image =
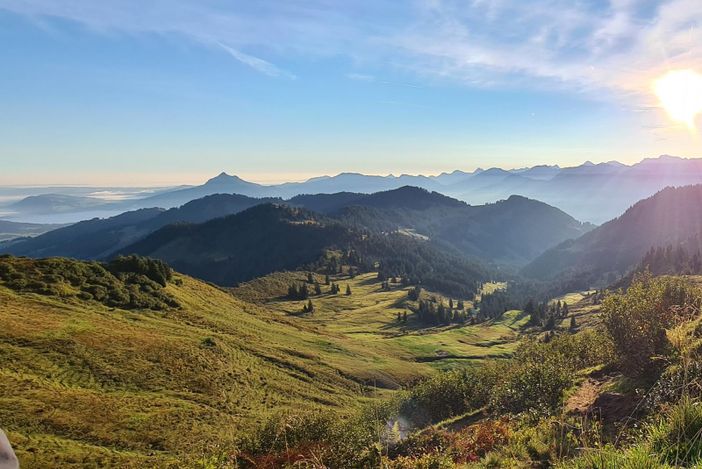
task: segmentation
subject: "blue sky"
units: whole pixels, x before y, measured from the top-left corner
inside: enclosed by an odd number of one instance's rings
[[[196,183],[222,170],[261,182],[303,179],[314,175],[353,171],[377,174],[424,173],[492,166],[517,167],[538,164],[576,165],[586,160],[633,162],[663,153],[702,157],[700,138],[686,126],[669,121],[651,92],[651,81],[671,69],[702,67],[702,5],[699,0],[643,1],[492,0],[373,0],[342,1],[106,0],[0,0],[0,184],[56,183],[129,184]]]

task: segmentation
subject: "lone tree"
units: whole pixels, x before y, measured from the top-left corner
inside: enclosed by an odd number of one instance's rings
[[[346,295],[349,296],[353,293],[352,292],[350,287],[347,283],[346,288]]]
[[[575,316],[571,316],[569,327],[570,332],[574,332],[577,328],[577,322]]]

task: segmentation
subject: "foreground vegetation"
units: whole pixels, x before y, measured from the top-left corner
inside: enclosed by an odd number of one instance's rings
[[[171,271],[165,264],[138,257],[121,258],[105,265],[58,259],[38,260],[0,257],[0,420],[25,467],[334,467],[445,468],[456,467],[692,467],[702,462],[702,367],[700,361],[702,292],[695,277],[654,277],[645,272],[637,275],[626,291],[573,293],[542,303],[485,317],[478,309],[486,297],[496,297],[508,285],[485,284],[476,298],[447,297],[377,273],[358,274],[345,267],[337,274],[306,272],[274,273],[226,291]],[[133,301],[111,302],[119,290],[145,298],[168,298],[162,305]],[[545,328],[541,314],[556,314],[559,320]],[[106,295],[84,295],[102,285]]]
[[[399,281],[386,288],[376,274],[331,276],[342,288],[339,294],[312,294],[315,313],[299,315],[303,302],[284,299],[289,282],[307,282],[308,274],[301,272],[275,274],[241,286],[232,293],[171,271],[153,284],[153,290],[175,302],[157,309],[124,303],[119,306],[80,293],[94,285],[106,285],[107,290],[129,288],[132,277],[147,276],[149,262],[129,257],[110,264],[87,263],[64,259],[34,260],[4,257],[0,260],[13,279],[0,281],[0,420],[25,467],[170,467],[196,467],[200,458],[241,447],[246,436],[254,435],[273,415],[300,412],[336,417],[361,412],[367,403],[383,404],[400,390],[436,374],[438,369],[508,354],[515,347],[522,321],[515,312],[493,323],[424,327],[414,319],[407,290]],[[407,322],[397,322],[397,311],[409,312]],[[315,276],[323,284],[325,276]]]
[[[636,278],[626,293],[614,293],[603,298],[600,327],[574,333],[550,334],[524,342],[509,360],[485,361],[480,365],[437,375],[379,405],[374,404],[352,415],[292,414],[276,417],[240,446],[216,460],[221,465],[269,467],[308,465],[315,467],[393,467],[400,468],[457,467],[565,467],[569,468],[658,467],[698,467],[702,460],[702,407],[700,403],[702,368],[699,364],[702,290],[689,278],[672,277],[656,279],[645,273]]]

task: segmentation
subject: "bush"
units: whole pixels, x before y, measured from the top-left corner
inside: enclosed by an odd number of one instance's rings
[[[163,291],[162,282],[171,276],[170,269],[162,262],[133,256],[121,258],[111,265],[115,274],[107,270],[104,265],[96,262],[86,262],[60,258],[40,259],[6,257],[0,258],[0,282],[9,288],[19,292],[34,293],[51,296],[74,297],[84,301],[97,301],[108,306],[129,309],[150,309],[159,310],[179,306],[176,300]],[[127,267],[135,267],[136,271],[128,271]]]
[[[115,275],[125,274],[130,275],[143,275],[162,286],[165,287],[172,278],[173,273],[171,268],[163,261],[135,255],[119,256],[109,262],[106,266],[109,271]]]
[[[546,343],[539,342],[535,340],[528,341],[519,347],[513,359],[501,365],[501,369],[496,372],[497,381],[491,391],[491,406],[501,412],[514,413],[529,412],[538,416],[549,415],[556,411],[562,402],[563,392],[574,384],[576,372],[581,369],[607,363],[613,357],[611,344],[606,336],[593,330],[581,333],[561,335]]]
[[[698,313],[702,296],[698,289],[682,278],[653,278],[648,272],[636,276],[626,293],[609,295],[603,302],[602,313],[603,322],[616,348],[624,372],[635,375],[641,375],[655,367],[657,358],[667,354],[671,349],[665,330],[673,325],[674,321]]]
[[[400,415],[418,426],[422,426],[449,418],[466,412],[477,405],[483,404],[478,396],[480,384],[472,370],[457,370],[441,373],[430,379],[421,382],[409,391],[401,402],[400,407]]]

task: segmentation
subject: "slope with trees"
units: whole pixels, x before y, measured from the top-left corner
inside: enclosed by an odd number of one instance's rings
[[[521,270],[527,276],[542,279],[550,279],[567,276],[582,278],[583,287],[588,284],[601,285],[613,282],[630,271],[651,248],[682,245],[686,250],[693,253],[700,249],[700,232],[702,232],[702,213],[699,209],[702,203],[702,185],[696,185],[676,188],[667,188],[650,197],[635,204],[621,216],[599,227],[575,240],[569,240],[547,251]]]

